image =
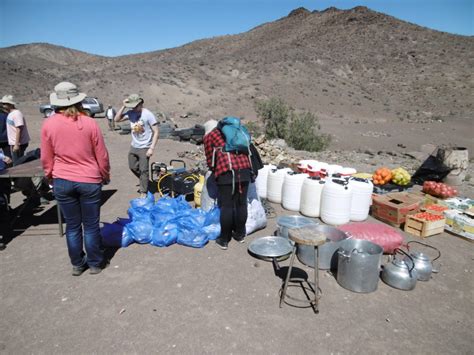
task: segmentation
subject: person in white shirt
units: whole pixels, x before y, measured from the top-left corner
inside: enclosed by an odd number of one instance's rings
[[[8,114],[6,124],[7,122],[7,131],[8,141],[10,146],[12,159],[14,163],[18,159],[23,156],[25,151],[28,146],[30,139],[25,119],[21,111],[16,108],[17,104],[14,100],[12,95],[5,95],[0,101],[0,103]]]
[[[114,131],[115,129],[115,123],[114,119],[116,114],[116,110],[110,105],[109,105],[106,111],[105,115],[108,121],[109,129],[109,131]]]
[[[131,126],[131,134],[132,138],[131,147],[128,156],[129,167],[132,172],[139,180],[139,189],[140,197],[145,198],[148,190],[149,174],[149,158],[152,156],[157,143],[159,132],[156,118],[151,111],[143,107],[144,101],[142,97],[136,94],[132,94],[123,101],[123,105],[117,113],[114,119],[116,123],[128,118]]]

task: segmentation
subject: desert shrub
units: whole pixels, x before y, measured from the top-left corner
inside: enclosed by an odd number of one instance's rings
[[[291,123],[291,129],[289,129],[286,139],[287,143],[292,147],[298,150],[302,150],[306,151],[315,152],[323,150],[328,147],[331,139],[329,135],[316,132],[320,129],[317,117],[312,113],[308,112],[305,112],[300,114],[295,114]]]
[[[262,119],[264,123],[264,132],[268,138],[282,138],[292,147],[296,149],[314,152],[323,150],[328,147],[331,138],[328,134],[321,134],[319,122],[316,116],[312,112],[295,113],[294,109],[282,100],[277,98],[271,98],[270,100],[264,101],[260,101],[256,103],[256,110],[258,117]]]
[[[264,101],[257,101],[255,107],[258,117],[262,119],[264,123],[264,131],[268,138],[280,138],[285,139],[288,124],[293,114],[293,109],[282,100],[279,98],[271,98],[270,100]]]
[[[262,134],[263,132],[264,134],[263,129],[257,122],[253,121],[248,121],[250,122],[245,123],[245,125],[250,133],[252,137],[256,137]]]

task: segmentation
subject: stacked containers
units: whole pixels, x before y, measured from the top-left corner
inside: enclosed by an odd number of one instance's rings
[[[332,165],[328,165],[326,171],[327,169],[327,176],[332,176],[334,174],[340,174],[341,170],[342,172],[343,167],[339,165],[331,164]]]
[[[325,181],[318,177],[309,177],[304,180],[303,185],[301,191],[300,208],[300,212],[304,215],[310,217],[319,217],[320,215],[321,200],[322,192],[324,187]]]
[[[357,173],[357,170],[353,168],[347,167],[343,167],[339,172],[340,175],[343,176],[350,176]]]
[[[308,172],[310,176],[319,176],[323,177],[327,174],[321,174],[322,171],[326,171],[329,165],[327,163],[314,161],[309,164],[308,165],[307,172]]]
[[[300,160],[297,167],[299,172],[306,173],[307,173],[308,167],[308,165],[311,165],[317,162],[314,160]]]
[[[267,186],[268,172],[272,169],[273,169],[277,168],[273,165],[269,164],[270,165],[264,165],[263,168],[262,168],[258,170],[258,174],[255,182],[257,190],[257,193],[260,198],[267,198]]]
[[[282,204],[283,208],[293,211],[300,211],[300,206],[301,192],[304,179],[309,176],[306,174],[289,171],[285,176],[282,188]]]
[[[267,183],[267,200],[271,202],[277,203],[281,203],[282,195],[282,188],[285,176],[288,171],[292,170],[288,168],[283,168],[281,169],[273,169],[269,170],[268,174]]]
[[[325,186],[322,192],[321,201],[321,218],[324,223],[331,225],[341,225],[349,222],[351,209],[352,189],[347,180],[338,178],[330,178],[326,180]]]
[[[361,178],[351,177],[349,180],[349,184],[352,189],[352,194],[350,214],[350,221],[363,221],[367,219],[372,201],[373,184],[370,180]]]

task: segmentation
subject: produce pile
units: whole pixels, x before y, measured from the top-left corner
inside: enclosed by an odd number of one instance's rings
[[[443,220],[445,217],[443,215],[428,213],[430,212],[422,212],[415,214],[411,217],[414,217],[420,220],[429,221],[434,221]]]
[[[391,170],[386,167],[382,167],[377,169],[374,173],[372,177],[374,185],[384,185],[391,182],[397,185],[404,186],[408,185],[411,181],[411,177],[409,173],[405,169],[401,167]]]
[[[429,212],[433,212],[431,211],[438,212],[443,212],[449,209],[448,207],[439,205],[437,204],[433,204],[431,205],[425,206],[425,209]]]
[[[423,183],[423,187],[422,191],[433,196],[443,198],[447,198],[457,196],[458,192],[456,189],[450,186],[440,182],[430,181],[426,181]]]

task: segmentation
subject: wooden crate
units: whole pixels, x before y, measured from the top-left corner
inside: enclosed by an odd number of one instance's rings
[[[372,216],[388,224],[398,227],[405,222],[406,216],[407,214],[419,211],[421,200],[420,196],[414,195],[410,193],[401,192],[399,193],[392,193],[381,195],[373,194],[372,197],[373,203],[371,207],[371,212]]]
[[[418,218],[413,215],[407,215],[404,228],[404,231],[410,234],[423,238],[442,233],[444,231],[446,220],[445,218],[435,221],[429,221]]]

